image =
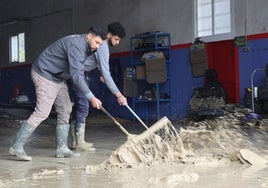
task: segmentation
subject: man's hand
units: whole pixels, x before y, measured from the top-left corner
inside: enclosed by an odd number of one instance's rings
[[[94,97],[93,96],[90,100],[92,107],[95,108],[100,109],[102,105],[102,103],[98,98]]]
[[[127,101],[126,97],[125,97],[120,93],[122,92],[118,92],[114,95],[116,95],[118,103],[120,104],[118,105],[127,105]]]
[[[105,83],[104,77],[102,76],[100,76],[100,81],[103,83]]]

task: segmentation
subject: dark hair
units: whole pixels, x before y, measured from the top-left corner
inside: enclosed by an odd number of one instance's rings
[[[116,35],[122,39],[123,38],[126,36],[126,32],[125,29],[121,23],[117,22],[113,22],[108,25],[108,30],[107,28],[108,32],[109,32],[114,35]]]
[[[88,29],[87,34],[90,33],[95,34],[93,35],[99,36],[103,39],[101,40],[105,40],[106,38],[106,32],[105,31],[101,26],[97,25],[98,26],[94,26]]]

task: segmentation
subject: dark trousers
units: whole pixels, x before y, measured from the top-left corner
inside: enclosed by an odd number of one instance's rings
[[[83,94],[75,87],[71,81],[70,80],[69,86],[71,87],[69,87],[72,97],[73,103],[74,101],[73,112],[73,120],[77,121],[75,122],[78,123],[85,123],[86,121],[86,117],[88,116],[89,112],[89,102]],[[88,83],[87,79],[85,79],[87,83]]]

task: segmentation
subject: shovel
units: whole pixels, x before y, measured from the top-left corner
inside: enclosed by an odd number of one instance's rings
[[[106,108],[105,110],[101,105],[101,110],[109,117],[110,117],[114,122],[121,130],[126,136],[130,137],[132,135],[116,120],[107,110],[106,112]]]
[[[131,137],[133,138],[134,136],[139,137],[143,138],[141,139],[146,139],[146,137],[155,137],[156,134],[160,132],[161,133],[160,136],[162,136],[167,137],[163,133],[164,132],[168,133],[168,134],[172,133],[176,135],[177,135],[177,133],[174,127],[171,123],[167,117],[164,117],[155,123],[149,128],[127,104],[126,106],[130,111],[139,121],[146,129],[142,134],[136,135],[130,134],[115,118],[106,110],[101,106],[100,110],[101,109],[108,117],[110,117],[113,121],[121,130],[126,136]],[[168,130],[168,132],[165,131]]]
[[[167,117],[163,117],[149,128],[140,134],[136,135],[136,134],[131,135],[124,129],[120,123],[116,121],[114,117],[109,114],[102,106],[101,110],[112,119],[117,126],[128,136],[127,141],[114,151],[111,155],[103,164],[108,167],[111,166],[126,166],[124,167],[136,166],[142,163],[147,165],[154,164],[154,161],[164,161],[177,159],[179,152],[181,148],[179,142],[177,145],[178,139],[178,135],[175,129]]]
[[[125,105],[128,109],[136,118],[136,120],[137,118],[139,122],[147,129],[148,129],[148,127],[139,117],[129,106],[127,103],[126,105]]]
[[[174,131],[175,129],[171,123],[168,119],[167,117],[164,117],[158,121],[149,128],[148,127],[137,115],[128,105],[126,105],[127,107],[134,115],[146,129],[142,134],[136,135],[131,134],[115,119],[106,109],[101,106],[100,110],[101,109],[108,117],[110,117],[113,121],[128,138],[133,138],[134,136],[138,137],[142,137],[144,139],[147,137],[153,136],[153,137],[155,136],[157,131],[161,131],[161,129],[166,129],[167,125],[168,127],[172,126],[171,127]],[[172,132],[171,130],[170,132]]]
[[[137,118],[146,128],[146,130],[140,134],[130,134],[114,117],[101,106],[101,110],[114,121],[114,122],[124,133],[128,137],[126,142],[113,152],[109,159],[105,161],[106,165],[119,165],[128,167],[130,166],[134,166],[140,163],[151,164],[155,161],[160,161],[169,159],[172,160],[179,158],[177,155],[180,150],[180,146],[178,134],[175,128],[169,120],[165,116],[159,120],[155,123],[149,128],[138,118]],[[127,105],[128,108],[134,115],[138,117]]]

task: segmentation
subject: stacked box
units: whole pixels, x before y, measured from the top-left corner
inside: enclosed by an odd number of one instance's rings
[[[167,78],[166,67],[166,62],[165,58],[159,58],[155,59],[149,59],[145,61],[146,63],[146,78],[147,82],[151,84],[156,83],[162,83],[166,82]]]
[[[139,79],[145,79],[146,75],[145,69],[145,65],[137,65],[136,68],[136,78]]]
[[[126,97],[133,97],[137,97],[137,90],[138,86],[136,81],[132,81],[132,78],[135,73],[135,70],[131,69],[133,68],[127,67],[124,72],[124,79],[123,77],[124,85],[123,92]],[[132,90],[133,88],[133,92]],[[133,95],[134,93],[134,96]]]

